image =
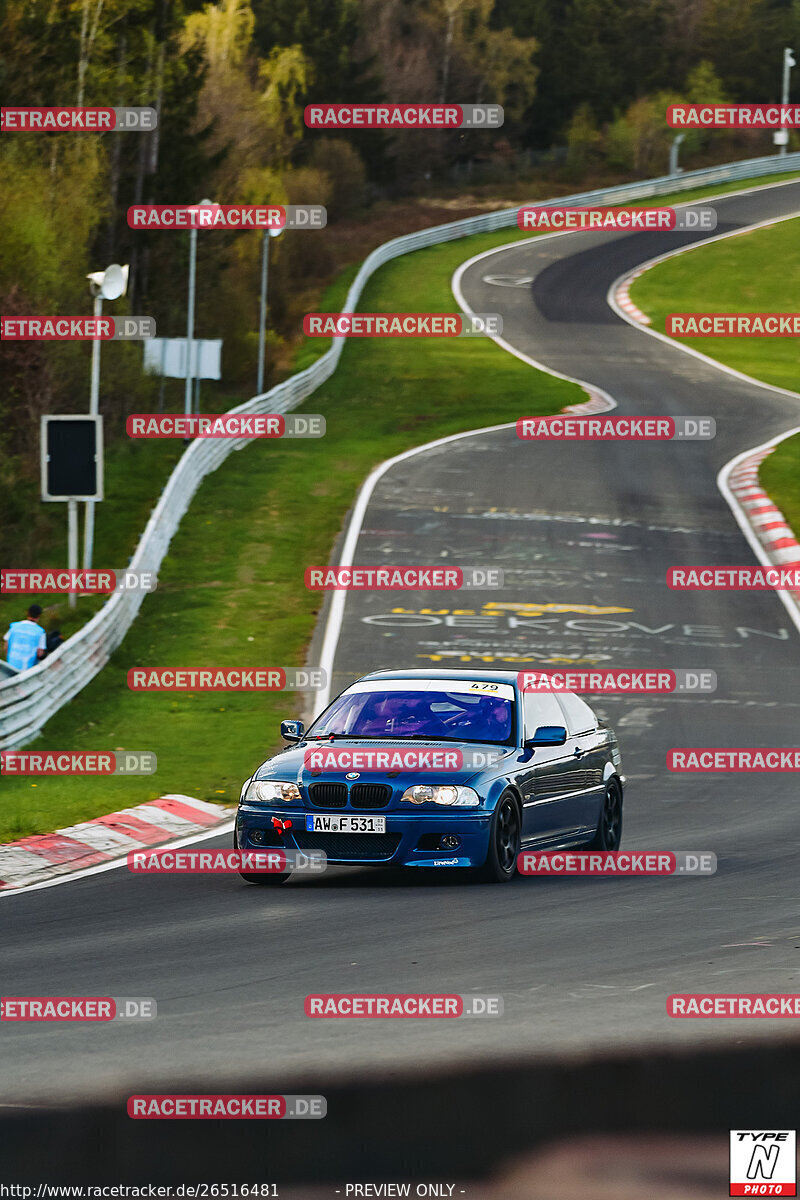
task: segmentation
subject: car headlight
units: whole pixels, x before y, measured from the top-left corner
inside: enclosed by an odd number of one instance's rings
[[[433,785],[421,784],[408,787],[401,798],[401,802],[408,802],[414,804],[432,803],[452,807],[477,807],[480,803],[480,797],[472,788],[454,785]]]
[[[268,780],[254,780],[250,783],[244,798],[245,802],[278,803],[300,802],[302,796],[296,784],[291,782]]]

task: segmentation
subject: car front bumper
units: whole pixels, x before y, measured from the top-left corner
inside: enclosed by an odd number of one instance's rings
[[[371,865],[428,867],[451,866],[481,866],[486,860],[492,812],[483,809],[451,811],[401,812],[394,810],[312,810],[295,807],[240,804],[237,814],[237,844],[244,849],[279,846],[306,851],[313,849],[324,851],[331,865]],[[306,830],[306,818],[312,811],[316,815],[378,816],[386,818],[386,833],[313,833]],[[441,837],[458,838],[458,846],[440,846]],[[282,833],[273,823],[273,817],[290,824]]]

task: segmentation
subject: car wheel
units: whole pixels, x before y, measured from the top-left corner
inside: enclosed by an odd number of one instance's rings
[[[478,879],[485,882],[504,882],[510,880],[516,872],[521,839],[521,824],[519,807],[513,795],[509,792],[502,795],[496,807],[490,829],[488,854],[485,862],[476,874]]]
[[[279,873],[271,872],[263,872],[251,873],[239,872],[241,878],[247,883],[265,886],[273,885],[274,886],[284,883],[289,879],[291,872],[283,872]],[[234,828],[233,837],[233,849],[239,849],[236,828]]]
[[[617,779],[611,778],[607,784],[597,830],[593,839],[589,844],[589,849],[613,851],[619,848],[622,836],[623,800],[621,787]]]

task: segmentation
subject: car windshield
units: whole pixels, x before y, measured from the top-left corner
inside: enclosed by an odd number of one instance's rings
[[[509,743],[512,739],[513,725],[513,703],[511,699],[496,695],[479,695],[457,690],[415,690],[411,685],[408,690],[365,690],[345,692],[310,727],[307,736],[313,738],[340,736],[372,738],[419,738],[475,742]]]

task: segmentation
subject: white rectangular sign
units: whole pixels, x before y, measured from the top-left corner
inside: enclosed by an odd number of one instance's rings
[[[186,379],[186,338],[153,338],[144,342],[144,370],[149,373],[175,378]],[[192,366],[191,377],[196,378],[220,380],[222,339],[193,339],[191,356]]]

